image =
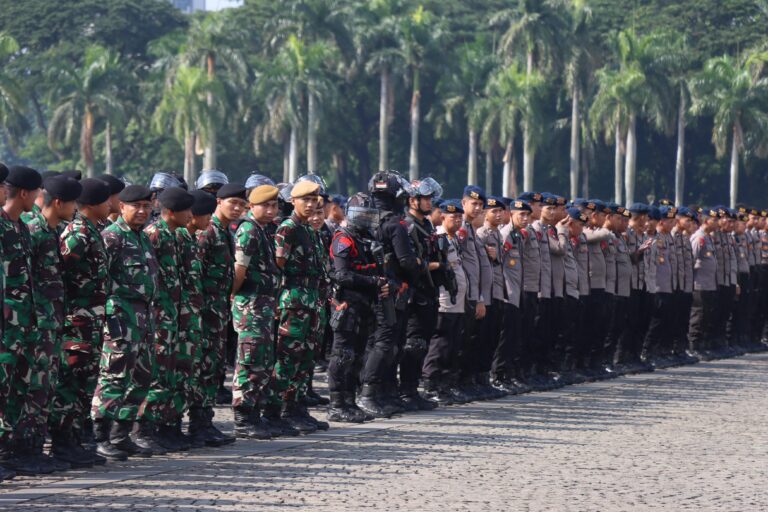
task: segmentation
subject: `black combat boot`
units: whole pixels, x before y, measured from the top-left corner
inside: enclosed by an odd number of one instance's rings
[[[358,407],[364,412],[376,418],[387,418],[391,417],[392,413],[380,400],[381,394],[381,386],[374,384],[364,384],[360,395],[357,402]]]
[[[310,380],[306,394],[306,398],[311,400],[315,405],[309,405],[312,406],[326,406],[330,403],[329,399],[324,397],[319,394],[313,389],[313,385]]]
[[[53,467],[46,465],[41,466],[40,462],[35,459],[30,441],[22,439],[13,441],[10,446],[10,451],[7,457],[2,461],[2,465],[8,470],[17,475],[28,476],[32,476],[42,474],[49,474],[54,471]]]
[[[438,380],[424,380],[424,398],[437,404],[440,406],[448,406],[454,404],[453,398],[448,390],[447,386],[443,384]]]
[[[110,460],[124,461],[128,458],[129,454],[125,451],[110,443],[110,433],[112,426],[112,421],[107,419],[98,419],[93,422],[94,439],[97,446],[96,450],[97,454]]]
[[[317,430],[317,426],[312,422],[305,419],[298,403],[294,401],[284,403],[281,417],[284,421],[304,435],[313,433]]]
[[[328,422],[323,421],[311,416],[306,406],[299,404],[298,409],[299,413],[303,419],[309,423],[315,425],[316,429],[321,431],[325,431],[329,430],[330,426]]]
[[[6,441],[0,441],[0,481],[14,479],[17,473],[5,467],[5,463],[11,458],[12,454],[9,445]]]
[[[227,389],[222,382],[217,390],[215,401],[217,405],[230,405],[232,401],[232,394],[231,390]]]
[[[141,457],[151,457],[153,453],[152,450],[138,445],[132,440],[131,435],[133,427],[133,421],[127,420],[115,420],[110,431],[110,441],[112,445],[132,456]]]
[[[400,398],[406,405],[406,409],[410,411],[427,411],[436,409],[439,405],[437,403],[426,399],[421,396],[418,391],[418,384],[410,384],[402,386],[401,384]]]
[[[83,420],[82,427],[79,431],[74,431],[76,438],[84,449],[94,452],[96,451],[96,442],[94,436],[95,429],[93,420],[89,417],[87,417]]]
[[[38,435],[29,440],[32,453],[32,455],[41,467],[48,467],[52,468],[54,472],[65,471],[71,469],[72,467],[68,462],[58,459],[50,455],[44,453],[44,449],[45,437]]]
[[[284,436],[294,437],[300,435],[300,432],[281,418],[280,407],[276,405],[266,405],[264,408],[262,419],[265,425],[273,438]]]
[[[205,433],[206,423],[203,409],[198,407],[194,407],[189,409],[189,422],[187,431],[193,448],[201,448],[206,446],[206,437]]]
[[[235,437],[222,433],[213,423],[213,419],[215,415],[213,408],[209,406],[209,408],[204,409],[207,420],[206,432],[208,436],[205,443],[211,446],[221,446],[234,443],[236,439]]]
[[[348,409],[350,410],[354,418],[353,422],[358,423],[369,421],[375,419],[373,416],[365,412],[358,407],[356,401],[356,391],[352,390],[344,393],[344,399]]]
[[[63,430],[51,429],[51,448],[50,452],[53,457],[57,459],[68,463],[73,468],[84,468],[93,466],[93,459],[90,453],[78,444],[71,429]]]
[[[158,424],[156,427],[156,432],[155,439],[163,448],[169,452],[175,452],[184,451],[183,446],[178,440],[175,434],[175,425]]]
[[[187,451],[192,448],[193,444],[190,436],[185,434],[182,429],[182,420],[179,416],[173,426],[173,433],[178,443],[182,446],[181,451]]]
[[[271,435],[268,429],[261,425],[258,410],[243,406],[233,407],[234,419],[234,431],[236,438],[243,439],[251,439],[266,440],[271,439]]]
[[[146,419],[141,419],[138,425],[138,429],[133,434],[132,439],[135,444],[144,450],[150,450],[153,455],[165,455],[168,451],[156,440],[155,424]]]
[[[330,394],[330,403],[327,409],[327,415],[328,421],[348,423],[356,423],[359,421],[353,421],[354,416],[352,412],[348,407],[345,398],[345,394],[342,392],[332,392]]]

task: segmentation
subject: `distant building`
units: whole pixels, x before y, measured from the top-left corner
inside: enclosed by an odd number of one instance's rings
[[[206,10],[206,0],[171,0],[174,6],[180,10],[185,13],[190,13],[202,10]]]

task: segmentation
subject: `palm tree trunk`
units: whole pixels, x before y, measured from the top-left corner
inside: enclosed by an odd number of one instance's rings
[[[615,152],[614,163],[614,172],[615,176],[614,191],[614,201],[621,205],[622,199],[622,193],[624,185],[623,176],[623,163],[621,147],[622,146],[621,133],[621,129],[619,124],[617,121],[614,131]]]
[[[113,165],[112,142],[112,134],[111,123],[108,119],[106,122],[105,135],[105,165],[107,174],[113,174]]]
[[[738,119],[733,128],[733,133],[730,166],[730,208],[735,208],[738,200],[739,170],[739,142],[737,139],[737,133],[741,133],[737,126],[738,126]]]
[[[337,191],[342,194],[346,195],[348,190],[347,175],[347,160],[345,154],[340,152],[335,152],[332,157],[336,174]]]
[[[316,98],[313,93],[309,93],[308,98],[307,134],[307,171],[314,174],[317,170],[317,134],[318,126]]]
[[[684,162],[685,138],[685,116],[686,108],[685,97],[681,86],[680,102],[679,107],[677,127],[677,147],[675,173],[675,204],[680,205],[684,204],[685,160]]]
[[[534,178],[533,174],[534,168],[534,162],[535,152],[532,144],[529,127],[527,123],[525,123],[524,128],[523,160],[524,186],[524,191],[532,191],[534,188]]]
[[[570,195],[573,198],[578,196],[579,167],[580,154],[579,132],[580,122],[579,99],[580,92],[578,86],[574,85],[572,89],[572,104],[571,127],[570,154]]]
[[[414,68],[414,81],[410,115],[411,114],[410,124],[411,134],[409,165],[409,178],[412,180],[418,179],[419,175],[418,156],[418,142],[420,114],[420,73],[418,68]]]
[[[467,183],[470,185],[477,185],[478,176],[477,175],[477,163],[478,157],[477,150],[478,152],[477,143],[477,134],[475,128],[469,128],[468,133],[468,168]]]
[[[194,152],[195,140],[194,133],[190,130],[185,131],[184,144],[184,178],[187,183],[191,185],[195,183],[196,179],[194,165]]]
[[[290,137],[287,133],[283,133],[283,177],[282,181],[285,183],[289,182],[290,166]]]
[[[493,151],[489,148],[485,155],[485,190],[487,194],[491,194],[493,189]]]
[[[86,168],[86,173],[88,177],[94,177],[94,172],[93,138],[93,129],[94,119],[93,114],[89,106],[86,105],[82,123],[80,147],[81,156]]]
[[[388,109],[390,82],[390,74],[389,70],[386,66],[381,70],[380,85],[380,108],[379,131],[379,170],[386,170],[388,167],[388,130],[389,126],[388,117]]]
[[[216,168],[217,155],[216,152],[216,130],[212,119],[208,119],[206,143],[204,150],[204,157],[203,168],[207,170]],[[212,81],[215,77],[215,55],[209,53],[206,59],[208,79]],[[209,109],[212,109],[214,102],[213,94],[210,91],[207,95],[207,102]]]
[[[292,184],[297,178],[298,152],[298,128],[295,126],[291,126],[290,137],[289,167],[289,180]]]
[[[634,195],[635,191],[636,152],[637,151],[636,132],[636,115],[631,112],[629,119],[626,148],[625,171],[625,179],[626,205],[628,206],[635,201]]]
[[[591,146],[587,146],[581,154],[582,158],[581,160],[582,180],[582,194],[581,194],[583,198],[587,198],[590,196],[589,187],[590,170],[589,166],[591,153]]]
[[[503,195],[507,197],[518,197],[517,182],[517,161],[514,144],[514,140],[510,139],[507,143],[503,159],[504,165],[503,178],[503,182],[502,186],[503,190]]]

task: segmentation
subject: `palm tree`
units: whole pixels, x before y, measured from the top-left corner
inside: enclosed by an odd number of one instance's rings
[[[506,25],[507,27],[500,41],[499,51],[509,59],[516,58],[518,48],[523,48],[525,53],[526,71],[529,76],[538,70],[539,72],[550,71],[560,63],[568,40],[564,35],[569,33],[569,23],[563,14],[567,12],[561,0],[518,0],[518,5],[514,8],[506,9],[493,16],[490,22],[494,25]],[[533,191],[534,161],[537,141],[533,132],[538,128],[529,125],[524,120],[523,131],[524,152],[523,157],[524,189]]]
[[[124,110],[123,98],[121,91],[128,83],[130,76],[123,67],[119,55],[112,51],[99,46],[91,46],[86,50],[82,67],[76,67],[63,61],[54,66],[54,86],[51,91],[51,103],[55,105],[48,131],[49,146],[55,151],[57,142],[63,140],[66,145],[70,143],[78,125],[80,129],[80,154],[88,175],[93,176],[94,170],[93,137],[97,120],[101,117],[107,117],[113,120]]]
[[[723,156],[730,142],[730,206],[735,208],[738,198],[739,176],[739,160],[741,155],[753,152],[759,155],[764,155],[768,149],[768,78],[754,71],[766,63],[768,57],[759,53],[749,53],[741,60],[728,56],[713,58],[707,61],[702,71],[692,79],[693,99],[691,109],[694,114],[709,114],[713,116],[714,122],[712,141],[719,157]]]
[[[690,93],[688,85],[692,57],[684,37],[680,37],[672,41],[669,50],[675,57],[670,64],[670,85],[678,91],[676,122],[677,140],[675,170],[675,204],[684,204],[685,166],[685,133]]]
[[[184,177],[187,183],[194,183],[197,178],[194,161],[195,139],[199,135],[205,143],[209,128],[214,125],[221,109],[219,103],[209,104],[208,97],[219,98],[223,96],[223,88],[217,81],[209,78],[205,70],[197,67],[182,66],[176,69],[173,81],[167,88],[153,116],[154,127],[158,133],[164,133],[170,126],[175,137],[184,148]]]
[[[9,136],[9,138],[13,141],[20,128],[26,125],[26,121],[23,115],[25,108],[25,96],[21,87],[15,78],[6,72],[0,71],[0,124]],[[0,32],[0,63],[4,63],[6,59],[20,50],[19,46],[16,40],[11,36],[4,32]],[[3,70],[9,69],[3,65]]]
[[[206,70],[209,81],[215,81],[221,67],[226,73],[226,79],[217,80],[222,95],[231,97],[241,95],[247,88],[246,80],[248,73],[246,61],[240,48],[243,46],[246,36],[241,24],[232,18],[236,13],[224,11],[207,13],[203,16],[193,18],[188,32],[188,38],[183,47],[179,65],[199,65]],[[216,143],[217,137],[217,126],[211,124],[206,130],[207,135],[204,150],[203,169],[215,169],[217,161]],[[210,92],[207,99],[211,108],[223,98],[215,98]]]

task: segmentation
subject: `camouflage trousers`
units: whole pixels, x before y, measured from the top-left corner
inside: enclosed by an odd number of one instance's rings
[[[43,438],[47,435],[49,418],[52,405],[52,400],[58,379],[61,345],[60,333],[56,330],[46,329],[39,329],[38,334],[38,342],[30,348],[28,355],[32,357],[29,362],[29,371],[27,375],[26,392],[20,412],[20,416],[16,422],[15,431]]]
[[[176,347],[178,340],[178,334],[177,329],[158,321],[159,326],[154,337],[154,343],[156,367],[153,372],[153,377],[148,396],[155,399],[161,397],[165,399],[162,403],[157,404],[158,415],[157,422],[168,425],[176,424],[177,414],[173,404],[173,399],[176,389],[177,380],[176,367]]]
[[[294,402],[306,392],[314,365],[314,346],[316,342],[312,336],[311,332],[319,326],[319,315],[317,309],[303,308],[280,309],[280,319],[278,329],[276,360],[274,371],[273,388],[284,402]]]
[[[59,372],[51,407],[49,426],[54,430],[66,431],[72,429],[78,431],[82,429],[83,422],[90,409],[98,375],[104,325],[101,319],[86,319],[82,317],[70,317],[65,324],[63,332]]]
[[[322,347],[324,340],[325,332],[329,319],[329,310],[323,301],[318,307],[314,320],[310,335],[312,347],[312,359],[308,378],[298,390],[298,397],[301,398],[305,397],[314,376],[315,360],[322,351]]]
[[[154,345],[151,332],[150,313],[146,304],[137,303],[115,307],[115,311],[107,315],[103,349],[101,355],[98,381],[92,404],[91,415],[94,420],[105,419],[132,421],[143,418],[155,423],[159,415],[160,405],[167,401],[167,392],[155,385],[157,368]]]
[[[274,344],[275,297],[262,295],[250,296],[237,295],[232,306],[233,326],[238,335],[237,352],[233,382],[233,407],[243,406],[251,407],[264,405],[270,397],[270,382],[275,363]]]
[[[11,326],[6,326],[0,345],[0,441],[8,440],[12,435],[16,438],[29,438],[34,434],[34,430],[20,431],[15,428],[20,418],[28,416],[31,405],[27,403],[32,374],[34,367],[35,348],[37,337],[36,331],[25,327]]]
[[[199,367],[198,385],[201,389],[204,401],[199,405],[204,408],[214,407],[217,390],[219,386],[219,373],[222,366],[226,364],[225,359],[227,332],[229,317],[228,303],[213,305],[207,305],[202,312],[202,337],[200,345],[200,351],[198,355]]]
[[[206,397],[205,392],[200,383],[200,376],[203,350],[202,344],[201,320],[199,315],[190,312],[180,314],[179,333],[179,342],[181,347],[185,347],[189,352],[189,361],[186,361],[187,355],[183,356],[181,362],[182,372],[189,372],[180,384],[182,389],[177,388],[177,392],[183,393],[186,407],[187,409],[193,406],[202,407]],[[180,363],[177,359],[177,369]]]

